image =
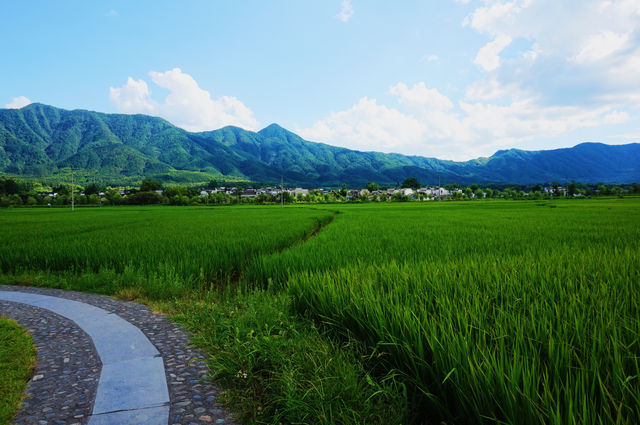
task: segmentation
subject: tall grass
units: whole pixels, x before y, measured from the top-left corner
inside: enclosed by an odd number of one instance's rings
[[[550,205],[503,203],[468,206],[464,204],[347,209],[323,232],[308,243],[276,256],[262,257],[249,273],[259,282],[269,277],[289,287],[297,311],[315,316],[340,333],[357,337],[379,352],[388,368],[400,370],[413,389],[413,409],[417,422],[426,418],[454,423],[569,424],[640,423],[640,206],[636,200],[582,203],[562,202]]]
[[[222,283],[237,281],[256,290],[209,307],[182,307],[185,320],[207,347],[221,353],[218,371],[236,386],[235,369],[254,371],[256,381],[274,390],[267,398],[255,384],[247,394],[258,394],[270,418],[260,416],[257,422],[304,421],[327,406],[342,409],[339,416],[325,415],[325,422],[386,417],[377,410],[369,416],[352,410],[356,405],[402,406],[404,398],[386,392],[384,397],[361,399],[353,391],[375,391],[375,382],[363,385],[371,366],[379,376],[396,376],[399,381],[383,388],[408,388],[409,412],[415,423],[606,424],[640,424],[640,199],[618,199],[545,202],[478,202],[376,205],[372,204],[306,208],[136,208],[79,210],[75,216],[66,211],[21,210],[0,212],[0,269],[6,274],[27,274],[29,279],[61,279],[74,289],[90,281],[92,290],[137,287],[158,298],[201,293]],[[292,311],[322,323],[325,331],[359,341],[357,351],[367,367],[353,370],[348,356],[334,355],[340,366],[329,365],[331,349],[314,350],[306,343],[320,335],[313,329],[282,327],[289,298]],[[343,397],[334,379],[347,368],[352,371],[348,404],[304,391],[332,382],[330,397]],[[269,329],[251,332],[262,323],[273,323],[276,333]],[[327,364],[314,372],[302,364]],[[310,239],[312,232],[333,219],[332,223]],[[290,376],[277,373],[279,369],[291,371]],[[295,405],[305,407],[297,416]]]
[[[115,283],[124,286],[144,285],[153,296],[161,297],[201,290],[237,279],[250,262],[262,254],[276,252],[297,242],[332,217],[331,211],[316,211],[297,208],[256,207],[220,208],[151,208],[125,208],[79,209],[73,214],[67,210],[20,209],[0,211],[0,271],[15,275],[40,271],[45,274],[41,279],[63,279],[70,282],[94,282],[95,289],[113,292]]]

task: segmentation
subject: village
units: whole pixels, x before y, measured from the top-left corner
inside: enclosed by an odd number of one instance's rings
[[[0,179],[0,207],[18,206],[109,205],[204,205],[263,204],[366,202],[413,202],[495,199],[530,200],[556,198],[596,197],[610,195],[621,197],[627,194],[640,193],[640,184],[620,185],[589,185],[573,182],[565,186],[555,183],[550,184],[518,185],[508,187],[492,185],[484,187],[474,184],[466,186],[455,184],[428,186],[416,184],[417,180],[410,178],[395,187],[383,187],[371,182],[360,188],[348,188],[345,184],[340,188],[311,188],[276,186],[257,187],[248,182],[238,182],[218,184],[214,182],[191,186],[165,184],[151,179],[144,179],[138,187],[120,187],[102,186],[92,183],[85,186],[62,183],[52,186],[45,186],[39,183],[10,179]]]
[[[29,196],[21,202],[17,194],[7,201],[20,205],[68,205],[72,203],[79,205],[122,205],[126,204],[139,205],[151,204],[192,205],[267,204],[356,202],[438,201],[493,198],[514,199],[540,199],[554,197],[579,197],[591,194],[585,190],[572,190],[561,186],[535,186],[529,191],[506,188],[502,190],[489,188],[483,188],[473,185],[467,187],[447,186],[427,186],[416,188],[403,187],[381,188],[371,183],[363,188],[351,189],[344,186],[339,189],[332,188],[268,187],[217,186],[213,187],[189,188],[181,186],[154,187],[126,188],[106,188],[102,190],[91,184],[85,189],[77,188],[73,193],[69,188],[60,186],[57,191],[40,192],[38,197]]]

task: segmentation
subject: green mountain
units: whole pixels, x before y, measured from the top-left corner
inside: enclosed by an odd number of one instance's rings
[[[308,186],[361,186],[370,181],[394,185],[412,175],[425,184],[446,183],[530,183],[571,180],[612,183],[640,181],[640,144],[613,146],[595,143],[583,143],[572,148],[543,151],[527,151],[517,150],[499,151],[489,158],[458,162],[413,156],[356,151],[307,141],[274,123],[257,133],[230,126],[215,131],[191,133],[181,129],[160,118],[141,115],[107,114],[82,110],[69,111],[41,104],[32,104],[21,109],[0,109],[0,172],[20,176],[49,177],[62,175],[71,168],[88,179],[115,182],[131,182],[150,176],[166,181],[205,181],[211,178],[239,179],[278,183],[282,176],[288,184]]]

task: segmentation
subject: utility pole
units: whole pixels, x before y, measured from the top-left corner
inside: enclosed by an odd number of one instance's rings
[[[71,194],[71,202],[72,212],[74,212],[74,176],[72,168],[71,170],[72,181]]]
[[[283,208],[284,204],[283,206],[283,198],[284,194],[283,189],[283,176],[281,176],[281,207]]]
[[[437,177],[439,177],[438,190],[438,202],[442,201],[441,200],[441,188],[440,184],[441,186],[440,176]]]

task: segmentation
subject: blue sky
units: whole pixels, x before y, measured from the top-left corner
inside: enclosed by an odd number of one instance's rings
[[[274,121],[310,140],[357,149],[420,155],[459,160],[485,156],[504,148],[543,149],[572,146],[585,140],[616,144],[640,141],[640,5],[637,0],[516,0],[366,1],[360,0],[286,1],[90,1],[37,1],[3,2],[0,7],[3,60],[0,69],[0,106],[19,107],[34,101],[69,109],[88,109],[104,112],[145,113],[162,117],[179,126],[197,132],[232,124],[256,131]]]

